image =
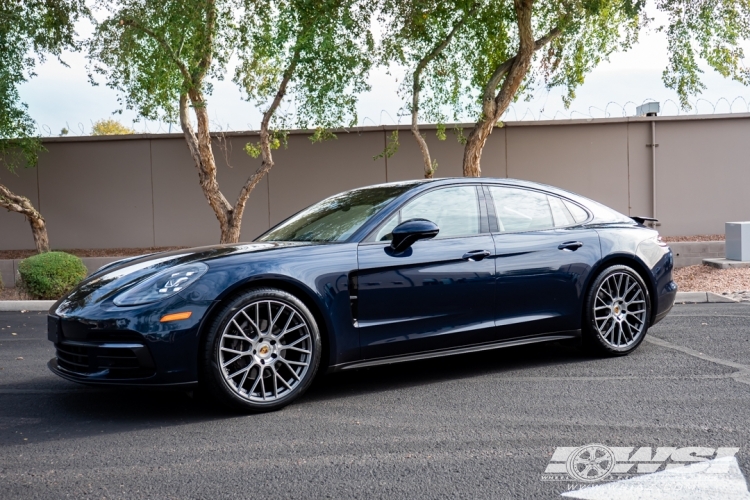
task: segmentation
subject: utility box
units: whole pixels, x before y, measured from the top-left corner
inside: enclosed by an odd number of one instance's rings
[[[725,223],[726,255],[726,260],[745,261],[750,261],[750,221],[745,222],[729,222]]]

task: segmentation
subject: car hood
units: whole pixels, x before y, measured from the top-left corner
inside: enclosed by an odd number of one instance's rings
[[[83,307],[110,299],[124,290],[167,268],[189,263],[201,261],[205,262],[210,266],[210,261],[218,258],[245,253],[271,252],[279,249],[312,245],[316,243],[300,242],[263,242],[257,243],[218,245],[157,253],[123,259],[102,267],[83,281],[73,290],[57,302],[52,308],[59,316],[65,316],[67,312],[78,310]]]

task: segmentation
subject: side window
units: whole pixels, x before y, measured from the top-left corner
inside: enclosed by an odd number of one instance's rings
[[[585,221],[589,216],[587,212],[579,206],[573,203],[566,201],[564,201],[565,206],[569,209],[576,222],[580,223]]]
[[[480,233],[479,224],[480,220],[479,207],[479,202],[475,186],[461,186],[438,189],[425,194],[408,203],[401,211],[401,221],[417,218],[423,218],[434,222],[440,229],[437,239],[473,235]]]
[[[553,196],[548,195],[548,199],[551,209],[555,227],[561,227],[574,225],[576,221],[570,213],[561,199]]]
[[[500,232],[512,232],[541,230],[553,228],[554,224],[551,210],[547,195],[530,190],[506,187],[490,187]]]
[[[383,225],[377,233],[375,237],[375,241],[388,241],[392,240],[392,231],[399,223],[399,212],[397,212]]]

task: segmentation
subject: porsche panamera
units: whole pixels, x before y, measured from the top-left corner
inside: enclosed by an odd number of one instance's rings
[[[188,388],[199,386],[228,407],[251,412],[279,409],[302,395],[318,373],[580,337],[585,346],[603,355],[626,355],[638,347],[650,327],[668,314],[676,296],[671,251],[644,217],[629,217],[587,198],[549,186],[519,180],[463,178],[400,182],[355,189],[321,201],[288,218],[250,243],[212,246],[134,257],[109,264],[90,276],[49,309],[48,336],[57,351],[48,368],[67,380],[87,384]]]

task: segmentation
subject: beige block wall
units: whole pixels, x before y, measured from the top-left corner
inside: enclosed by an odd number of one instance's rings
[[[588,125],[554,126],[515,126],[507,128],[508,156],[508,177],[521,179],[553,185],[593,199],[627,214],[628,202],[627,123],[593,126]]]
[[[658,123],[656,128],[657,152],[657,216],[670,234],[724,234],[724,222],[750,220],[750,120],[715,120],[710,122],[694,121]]]
[[[109,138],[47,138],[38,168],[18,170],[17,176],[0,170],[0,180],[17,192],[30,198],[46,218],[53,249],[207,245],[220,241],[218,223],[199,186],[197,172],[181,134]],[[651,119],[631,118],[582,121],[539,122],[510,122],[494,130],[487,141],[481,163],[483,176],[520,178],[558,186],[597,200],[627,214],[652,216],[652,196]],[[702,117],[656,118],[657,150],[657,216],[662,222],[660,230],[664,235],[722,234],[725,221],[750,220],[750,140],[750,114]],[[248,241],[295,212],[327,196],[355,187],[424,177],[421,154],[407,126],[399,130],[399,150],[390,158],[372,159],[384,149],[393,127],[374,127],[337,133],[337,139],[312,145],[308,133],[290,133],[288,147],[274,151],[275,166],[250,195],[243,218],[242,241]],[[213,141],[221,190],[233,205],[246,179],[260,166],[260,160],[249,157],[243,150],[245,143],[258,141],[255,133],[232,133],[224,141]],[[449,124],[446,141],[437,140],[434,127],[422,127],[433,157],[438,162],[437,177],[461,176],[463,149]],[[19,214],[0,212],[0,250],[34,248],[28,223]]]

